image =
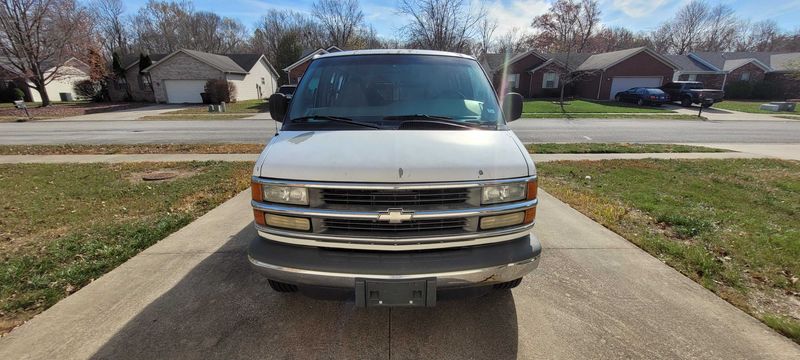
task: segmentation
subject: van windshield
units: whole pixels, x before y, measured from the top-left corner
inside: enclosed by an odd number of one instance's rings
[[[306,71],[292,98],[288,115],[284,126],[284,130],[343,129],[351,130],[356,127],[363,129],[437,129],[450,127],[459,128],[496,129],[498,125],[503,124],[502,115],[494,93],[487,78],[476,61],[464,58],[448,56],[402,54],[398,55],[367,55],[337,56],[314,60]]]

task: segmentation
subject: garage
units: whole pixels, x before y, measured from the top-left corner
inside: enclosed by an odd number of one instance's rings
[[[204,92],[206,80],[164,80],[164,82],[168,103],[202,103],[201,93]]]
[[[658,76],[659,77],[613,77],[609,99],[612,101],[617,93],[635,87],[660,87],[662,84],[662,77]]]

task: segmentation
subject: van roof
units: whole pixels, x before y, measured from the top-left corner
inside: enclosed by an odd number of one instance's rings
[[[314,59],[324,58],[346,56],[371,55],[426,55],[443,56],[458,57],[467,59],[476,60],[473,56],[458,53],[441,51],[410,49],[371,49],[367,50],[362,50],[344,51],[324,54],[315,56]]]

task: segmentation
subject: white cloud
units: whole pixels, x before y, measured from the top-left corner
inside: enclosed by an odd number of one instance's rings
[[[533,18],[546,13],[549,7],[549,3],[545,0],[514,0],[508,1],[494,0],[490,0],[485,2],[487,13],[489,17],[495,19],[498,25],[495,35],[504,34],[515,29],[525,32],[530,31]]]
[[[668,0],[612,0],[612,6],[626,15],[633,18],[640,18],[648,16],[668,2]]]

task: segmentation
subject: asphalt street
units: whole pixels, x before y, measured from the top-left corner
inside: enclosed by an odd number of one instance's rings
[[[800,121],[705,121],[638,119],[521,119],[509,125],[523,142],[633,142],[656,143],[800,143]],[[70,143],[93,144],[145,143],[264,143],[274,134],[276,122],[269,120],[177,121],[130,121],[122,120],[104,121],[92,120],[88,121],[56,121],[21,123],[0,123],[0,144],[61,144]]]

